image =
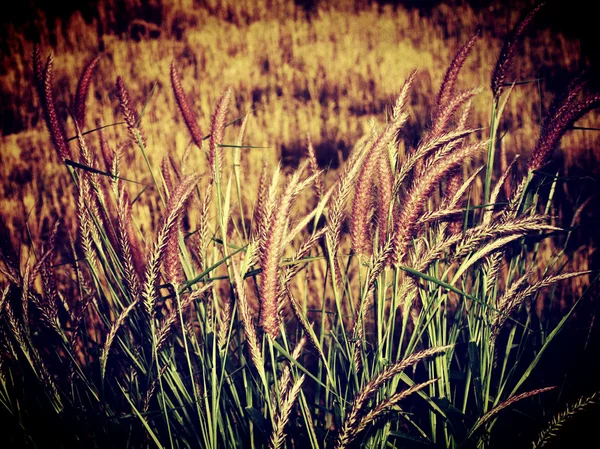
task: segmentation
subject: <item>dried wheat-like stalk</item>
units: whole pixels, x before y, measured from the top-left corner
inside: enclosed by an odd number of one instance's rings
[[[454,276],[454,279],[458,279],[471,267],[480,260],[492,253],[506,246],[512,242],[526,235],[522,233],[515,233],[506,236],[500,237],[488,243],[469,256],[469,258],[461,264]]]
[[[377,279],[386,266],[393,250],[393,238],[388,238],[375,258],[367,277],[365,299],[361,301],[360,306],[355,314],[352,329],[353,338],[358,342],[354,345],[353,352],[353,358],[357,371],[361,365],[360,342],[363,338],[363,319],[366,313],[370,308],[373,301],[373,292]]]
[[[520,41],[523,36],[526,29],[530,25],[538,11],[542,8],[545,2],[541,2],[534,7],[531,11],[527,13],[524,17],[515,27],[504,43],[492,74],[491,83],[492,92],[494,96],[494,100],[497,102],[501,95],[506,78],[509,71],[518,46]]]
[[[360,423],[360,417],[364,410],[364,406],[384,384],[403,371],[407,368],[414,365],[424,359],[446,351],[452,347],[452,345],[447,345],[428,349],[412,354],[404,359],[389,366],[367,383],[359,393],[353,402],[351,410],[345,419],[337,439],[336,448],[341,449],[347,446],[356,435],[356,430]]]
[[[18,345],[34,373],[48,392],[53,401],[56,412],[60,412],[62,408],[61,398],[57,387],[38,349],[32,339],[32,334],[29,323],[30,318],[29,313],[29,303],[31,296],[31,291],[34,280],[34,272],[28,256],[25,266],[25,270],[23,274],[23,280],[20,297],[21,307],[20,322],[10,301],[6,297],[3,301],[5,313],[7,317],[10,330]]]
[[[101,242],[97,228],[100,227],[107,236],[113,248],[117,247],[117,240],[113,225],[114,221],[110,215],[107,198],[109,195],[106,184],[101,182],[97,173],[92,173],[86,172],[83,176],[89,185],[85,187],[85,191],[86,205],[90,218],[94,224],[91,229],[97,245]],[[80,160],[82,164],[93,167],[93,158],[85,140],[77,123],[75,123],[77,134],[77,138],[80,150]]]
[[[418,218],[417,224],[421,225],[433,222],[434,221],[448,219],[464,213],[466,209],[441,209],[423,213],[419,219]]]
[[[597,404],[600,392],[598,391],[589,396],[581,397],[574,403],[569,405],[561,412],[554,416],[548,425],[539,434],[537,440],[533,442],[532,449],[538,449],[546,446],[552,437],[557,435],[557,434],[564,425],[576,415],[584,410],[588,407]]]
[[[232,304],[229,297],[222,297],[219,306],[219,313],[218,317],[219,321],[218,327],[217,334],[218,343],[220,348],[225,349],[228,341],[227,337],[230,329],[232,317]]]
[[[483,166],[478,169],[467,179],[463,182],[458,189],[454,191],[448,190],[447,195],[444,202],[444,206],[449,209],[453,209],[456,208],[462,197],[475,179],[479,173],[484,167]]]
[[[421,141],[418,147],[408,155],[406,159],[401,165],[395,179],[393,191],[394,195],[397,195],[400,190],[402,184],[412,169],[423,159],[433,151],[444,146],[450,145],[454,142],[458,143],[460,141],[477,130],[478,129],[461,129],[447,132],[433,141]],[[447,148],[454,148],[457,146],[455,145]]]
[[[170,72],[172,88],[179,108],[184,119],[186,125],[194,143],[198,148],[202,148],[203,135],[197,121],[197,118],[191,107],[189,100],[182,87],[181,84],[180,76],[174,61],[171,64]]]
[[[572,125],[591,110],[600,107],[600,94],[596,93],[591,93],[580,96],[580,92],[585,85],[577,79],[569,85],[566,95],[562,97],[558,97],[556,102],[550,107],[551,115],[548,115],[542,127],[542,132],[530,159],[528,162],[528,170],[533,171],[538,170],[548,163],[554,150],[559,144],[563,136]]]
[[[443,105],[441,105],[439,110],[437,113],[429,131],[425,139],[425,144],[429,145],[430,143],[434,142],[448,131],[448,128],[452,118],[456,112],[464,105],[469,103],[473,97],[477,95],[481,92],[481,88],[474,88],[455,95],[451,98]]]
[[[454,87],[459,74],[476,41],[480,35],[480,30],[477,30],[472,36],[461,48],[457,53],[451,63],[445,74],[437,97],[436,104],[432,117],[432,122],[436,122],[440,114],[441,110],[447,106],[454,95]]]
[[[306,164],[303,164],[293,175],[280,199],[276,210],[273,214],[273,220],[268,231],[261,254],[262,277],[260,287],[260,324],[267,334],[275,339],[279,334],[279,305],[277,301],[280,296],[279,270],[279,263],[283,251],[282,244],[291,206],[295,197],[304,183],[300,183],[300,177]]]
[[[142,412],[147,412],[150,406],[150,402],[156,391],[156,389],[162,377],[166,371],[170,366],[169,364],[165,364],[159,371],[157,376],[152,380],[148,386],[145,394],[143,399],[141,408]]]
[[[474,175],[471,176],[470,181],[464,182],[463,177],[462,167],[459,166],[449,173],[449,179],[447,184],[445,196],[442,204],[449,209],[456,206],[460,200],[460,199],[474,178]],[[472,101],[467,101],[455,129],[462,130],[467,129],[466,127],[472,107]],[[449,225],[442,226],[441,232],[446,232],[446,226],[450,234],[455,234],[460,232],[462,227],[462,222],[456,216],[450,221]],[[479,170],[474,173],[479,173]]]
[[[111,149],[106,139],[105,134],[102,129],[98,130],[99,137],[100,149],[104,163],[105,169],[109,172],[115,177],[114,182],[118,181],[117,177],[119,176],[118,170],[112,171],[115,166],[115,161],[117,152]]]
[[[78,211],[77,215],[79,220],[79,231],[81,238],[81,246],[86,259],[94,271],[98,271],[99,265],[96,243],[100,241],[97,231],[92,219],[92,214],[97,215],[97,211],[96,204],[91,195],[91,188],[89,178],[85,172],[80,178],[79,188],[77,200],[77,207]]]
[[[462,169],[462,167],[457,167],[450,175],[447,185],[443,205],[446,206],[450,199],[456,197],[457,193],[464,184]],[[449,226],[449,234],[456,234],[461,232],[463,222],[459,219],[458,214],[450,214],[451,220]],[[445,209],[449,212],[453,210],[456,211],[465,211],[462,209]]]
[[[114,340],[118,332],[123,325],[128,316],[139,303],[140,302],[136,300],[131,303],[124,309],[122,311],[112,325],[108,334],[100,356],[100,366],[101,378],[104,378],[106,372],[106,368],[110,351]]]
[[[166,243],[164,263],[166,280],[175,288],[185,280],[185,276],[180,257],[179,242],[181,230],[182,229],[183,217],[180,215],[177,220],[172,231],[169,236]]]
[[[472,428],[467,436],[467,439],[471,438],[473,435],[481,429],[481,427],[489,421],[501,411],[506,408],[517,402],[530,397],[555,389],[556,387],[553,386],[534,390],[517,395],[514,396],[503,402],[499,404],[477,420],[475,424]]]
[[[330,212],[328,216],[328,220],[330,224],[329,229],[328,238],[332,243],[336,250],[339,244],[342,225],[345,215],[345,207],[346,201],[355,185],[356,179],[361,171],[366,154],[374,139],[373,139],[361,146],[355,147],[351,153],[339,176],[329,203]]]
[[[275,392],[275,384],[273,387],[273,393],[271,397],[271,406],[273,410],[276,410],[279,402],[284,402],[279,399],[284,397],[289,393],[292,376],[290,364],[288,363],[283,367],[281,375],[277,384],[277,388],[279,389],[279,393]],[[305,334],[297,343],[292,354],[292,360],[298,360],[304,348],[307,338]]]
[[[146,146],[146,140],[139,122],[139,117],[133,108],[131,97],[122,78],[119,76],[116,81],[117,93],[119,100],[121,111],[129,131],[136,145],[140,143],[144,146]]]
[[[378,158],[369,151],[360,174],[357,179],[350,224],[350,233],[354,252],[359,255],[369,255],[372,250],[372,238],[370,230],[370,218],[374,200],[373,193],[373,178]]]
[[[159,230],[155,244],[150,256],[146,269],[146,277],[142,295],[145,307],[149,317],[154,317],[154,307],[157,295],[156,288],[160,268],[163,263],[163,258],[169,237],[177,230],[177,224],[185,204],[192,194],[194,189],[200,178],[200,175],[188,175],[183,180],[181,184],[175,190],[168,202],[164,220]]]
[[[418,272],[425,272],[434,261],[440,258],[443,254],[452,249],[452,259],[457,260],[471,254],[468,260],[463,263],[455,275],[455,279],[462,274],[473,264],[486,257],[495,260],[494,265],[497,271],[503,253],[497,251],[512,241],[530,233],[542,230],[556,230],[560,228],[544,224],[544,216],[529,216],[502,223],[493,223],[487,226],[480,225],[469,229],[464,233],[452,234],[435,244],[418,256],[413,265]]]
[[[494,207],[498,197],[501,189],[509,174],[512,168],[520,156],[518,154],[515,158],[505,170],[496,184],[490,195],[489,203],[489,207],[484,214],[482,222],[483,225],[486,225],[490,223],[492,219]]]
[[[498,309],[499,313],[496,314],[492,323],[491,328],[492,342],[496,339],[508,317],[526,300],[540,290],[560,281],[583,275],[589,274],[591,271],[582,271],[580,272],[565,273],[553,276],[549,276],[523,289],[522,288],[528,281],[528,277],[529,273],[517,280],[499,301]]]
[[[360,420],[356,427],[352,431],[352,438],[349,439],[349,442],[364,430],[369,424],[396,405],[402,400],[411,395],[433,384],[439,380],[439,378],[434,378],[419,384],[414,385],[406,390],[396,393],[393,395],[377,404],[377,406],[368,411]]]
[[[431,167],[426,176],[420,178],[415,181],[404,202],[402,210],[395,222],[394,237],[393,243],[394,247],[390,260],[390,264],[398,264],[402,262],[405,257],[419,217],[428,197],[436,185],[448,172],[461,163],[467,158],[475,154],[487,146],[485,141],[471,145],[461,147],[437,164]]]
[[[382,247],[387,239],[388,233],[388,229],[393,229],[393,208],[395,203],[392,196],[393,186],[393,175],[387,148],[382,148],[378,155],[380,159],[377,164],[377,209],[376,213],[379,239],[379,246]]]
[[[268,385],[264,368],[265,366],[261,346],[252,317],[251,310],[247,300],[244,284],[237,265],[233,262],[232,269],[238,301],[238,312],[240,313],[245,334],[250,354],[251,359],[260,377],[264,388]]]
[[[267,166],[265,161],[262,168],[258,184],[258,191],[253,213],[253,236],[256,240],[263,241],[266,239],[266,226],[270,213],[267,209],[268,209],[269,196],[268,191],[268,183],[267,179],[268,175]]]
[[[124,186],[120,186],[117,202],[117,224],[118,246],[120,253],[121,259],[124,269],[126,286],[132,298],[138,298],[141,292],[140,281],[140,276],[143,272],[144,261],[142,260],[141,251],[133,233],[133,225],[131,217],[131,203],[129,199],[127,191]]]
[[[86,106],[89,88],[90,87],[93,74],[97,65],[100,60],[100,55],[98,55],[87,64],[82,73],[79,79],[72,105],[74,117],[78,127],[81,129],[85,129],[86,110]]]
[[[309,340],[323,362],[325,367],[327,367],[327,360],[321,346],[313,329],[311,323],[308,322],[305,315],[301,309],[300,305],[293,295],[290,290],[286,288],[286,292],[288,296],[293,312],[303,330],[305,335]]]
[[[53,89],[53,58],[51,54],[48,58],[45,67],[41,70],[41,59],[37,45],[34,54],[34,68],[36,83],[38,83],[38,92],[40,96],[42,108],[45,120],[50,133],[53,144],[61,160],[71,159],[70,151],[67,142],[66,134],[63,126],[58,119]]]
[[[34,279],[40,272],[42,278],[43,298],[35,294],[29,295],[40,312],[42,320],[48,327],[56,331],[59,336],[63,333],[59,321],[58,296],[55,273],[52,263],[52,259],[55,253],[56,239],[58,231],[59,222],[57,221],[54,226],[50,236],[48,240],[44,246],[42,254],[33,269],[32,274]]]
[[[467,230],[462,240],[455,250],[454,255],[455,259],[461,258],[478,248],[484,242],[492,238],[497,238],[508,235],[519,234],[525,234],[537,231],[556,231],[561,229],[547,224],[545,224],[546,217],[541,215],[532,215],[513,219],[506,221],[498,221],[486,226],[478,226]]]
[[[277,414],[274,419],[273,429],[269,443],[269,449],[278,449],[282,448],[285,442],[285,435],[284,430],[289,420],[289,416],[292,408],[300,391],[306,375],[302,374],[283,398],[282,404]]]
[[[200,270],[206,269],[207,265],[205,259],[205,255],[209,240],[209,221],[210,207],[212,199],[213,184],[212,180],[210,180],[205,190],[200,209],[200,215],[198,227],[198,252],[199,266]]]
[[[334,188],[333,194],[330,198],[329,205],[328,221],[329,225],[326,235],[327,251],[333,262],[334,267],[332,275],[333,277],[333,285],[337,287],[341,280],[341,272],[337,258],[337,254],[341,238],[341,233],[344,220],[346,214],[345,209],[346,202],[354,185],[361,168],[366,152],[364,147],[354,151],[347,162]]]
[[[161,162],[161,172],[164,183],[164,187],[166,192],[166,198],[169,198],[172,192],[173,188],[173,182],[171,174],[169,167],[168,157],[164,156]]]
[[[500,268],[504,255],[504,250],[494,252],[486,257],[484,268],[485,278],[485,285],[484,289],[485,293],[485,297],[491,295],[494,289],[498,284],[497,280],[500,273]]]
[[[223,149],[219,147],[223,141],[227,115],[232,93],[231,89],[227,89],[220,99],[214,112],[211,121],[211,133],[209,141],[209,167],[210,165],[212,179],[217,180],[217,176],[221,174],[223,169],[224,159]]]
[[[355,193],[352,210],[351,231],[352,244],[354,251],[358,254],[370,254],[373,248],[369,227],[369,219],[373,198],[372,190],[373,186],[373,178],[378,165],[385,164],[389,165],[389,158],[387,154],[387,146],[396,139],[397,134],[408,119],[408,115],[404,110],[408,97],[408,93],[414,79],[414,72],[406,82],[393,107],[391,120],[385,129],[375,140],[365,155],[365,160],[355,186]],[[390,173],[380,187],[383,194],[387,196],[387,203],[380,204],[381,214],[385,214],[385,219],[387,227],[387,218],[391,201]],[[381,171],[386,171],[386,167],[382,167]]]
[[[290,282],[302,268],[303,264],[300,263],[301,260],[308,256],[311,250],[318,241],[324,236],[327,231],[327,225],[311,235],[305,242],[303,242],[300,246],[292,259],[299,262],[286,267],[281,283],[282,287],[278,301],[280,308],[286,295],[285,291]]]

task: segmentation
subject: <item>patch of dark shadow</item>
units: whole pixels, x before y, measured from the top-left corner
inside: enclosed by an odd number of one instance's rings
[[[307,14],[307,19],[312,14],[316,13],[320,2],[317,0],[294,0],[294,4],[303,8],[306,14]]]
[[[320,141],[313,141],[313,145],[316,154],[318,166],[324,170],[339,168],[340,164],[346,159],[353,147],[344,140],[325,139]],[[307,144],[305,140],[295,140],[287,144],[282,144],[281,149],[281,157],[282,165],[290,167],[297,167],[302,160],[307,157]]]
[[[323,86],[319,86],[317,94],[318,96],[317,101],[323,106],[328,106],[333,103],[334,107],[334,112],[338,112],[340,98],[346,96],[348,92],[346,88],[341,88],[338,86],[332,86],[329,84],[324,84]],[[307,87],[298,86],[293,89],[293,96],[294,98],[304,102],[309,102],[313,100],[313,95]]]
[[[7,197],[8,196],[18,193],[22,187],[32,182],[33,176],[33,172],[31,166],[27,165],[20,165],[12,169],[8,178],[8,182],[6,188]]]
[[[25,128],[22,120],[18,120],[18,115],[15,110],[11,110],[5,107],[2,107],[2,114],[0,114],[1,130],[3,135],[5,135],[21,131]]]
[[[196,16],[183,14],[182,12],[177,12],[174,18],[171,23],[171,34],[179,41],[183,41],[186,35],[187,31],[198,27],[198,20]]]
[[[129,37],[133,40],[138,42],[146,40],[152,40],[159,39],[161,35],[161,28],[156,24],[139,19],[135,19],[130,22],[128,28],[127,33]]]
[[[261,74],[263,74],[264,75],[269,73],[270,69],[270,62],[268,56],[269,55],[265,55],[263,59],[260,62],[259,60],[259,65],[261,69]]]
[[[261,103],[263,99],[263,95],[265,95],[265,90],[261,88],[254,88],[251,93],[252,99],[252,103],[256,104]]]
[[[417,146],[422,136],[424,131],[423,127],[420,123],[408,120],[404,125],[400,131],[399,136],[399,140],[402,140],[407,148],[407,149],[414,148]]]
[[[309,101],[311,100],[311,95],[308,89],[309,88],[295,87],[293,93],[293,97],[296,99],[308,102]]]
[[[384,113],[388,109],[391,103],[390,101],[382,99],[373,99],[372,101],[366,102],[355,102],[350,105],[348,109],[350,114],[354,115],[358,117],[366,116],[379,115]]]

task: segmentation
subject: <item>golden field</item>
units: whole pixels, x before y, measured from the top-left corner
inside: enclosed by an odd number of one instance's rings
[[[55,95],[70,137],[76,134],[67,112],[82,68],[96,55],[101,54],[88,104],[88,128],[121,122],[115,91],[116,75],[124,77],[138,110],[148,101],[142,123],[148,138],[149,159],[158,168],[165,153],[181,158],[191,141],[179,116],[169,82],[169,65],[174,59],[181,71],[183,87],[192,100],[202,130],[207,130],[216,101],[228,86],[234,91],[231,120],[252,111],[244,144],[265,148],[243,149],[243,159],[258,177],[261,162],[294,164],[306,154],[306,135],[310,136],[322,167],[336,167],[362,135],[368,134],[370,118],[383,125],[386,109],[408,75],[417,69],[417,76],[409,107],[411,117],[400,142],[404,147],[413,147],[428,124],[430,109],[447,67],[458,49],[478,27],[483,32],[458,80],[460,88],[482,87],[474,101],[471,123],[484,129],[488,126],[491,101],[490,76],[504,39],[522,11],[474,10],[468,6],[451,7],[440,4],[426,14],[401,7],[339,3],[329,7],[322,5],[308,17],[302,8],[287,2],[209,2],[204,5],[183,1],[155,3],[161,12],[159,25],[145,21],[134,1],[121,12],[110,2],[99,2],[97,17],[88,24],[79,13],[55,22],[46,21],[40,12],[34,24],[44,56],[52,52],[55,58]],[[32,82],[31,59],[34,41],[26,39],[17,29],[9,30],[0,78],[5,122],[11,117],[20,132],[2,136],[0,207],[12,235],[24,237],[26,217],[36,241],[59,210],[70,210],[62,194],[66,175],[49,143]],[[508,162],[518,153],[524,162],[537,139],[541,117],[556,92],[546,89],[555,79],[538,79],[538,73],[570,74],[586,64],[579,43],[545,29],[537,29],[526,37],[514,62],[513,81],[538,80],[514,88],[499,129],[504,134],[499,151]],[[590,167],[597,159],[598,132],[571,131],[564,137],[560,154],[556,154],[563,176],[581,176],[581,167]],[[147,184],[148,175],[138,151],[126,145],[125,177]],[[127,144],[123,125],[104,130],[113,145]],[[192,155],[196,167],[201,167],[203,158],[195,148]],[[598,121],[592,116],[582,120],[581,126],[591,126]],[[227,139],[234,140],[237,131],[228,129]],[[244,193],[257,192],[255,186],[245,186]],[[148,221],[148,212],[140,211],[142,221]],[[89,145],[97,146],[97,140],[92,134]]]
[[[442,448],[559,447],[562,441],[577,442],[562,427],[597,403],[598,293],[598,158],[600,97],[593,80],[587,44],[549,26],[542,6],[523,16],[530,3],[489,1],[486,7],[471,7],[468,2],[434,2],[428,7],[401,6],[407,2],[243,0],[118,1],[85,2],[73,13],[36,10],[1,31],[0,103],[3,133],[0,140],[0,418],[12,425],[6,441],[31,447],[76,447],[267,448],[438,447]]]

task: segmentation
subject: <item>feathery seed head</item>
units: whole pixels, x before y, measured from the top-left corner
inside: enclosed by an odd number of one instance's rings
[[[502,92],[504,83],[513,60],[516,51],[520,41],[526,29],[530,25],[538,11],[543,7],[544,1],[538,4],[528,13],[524,17],[515,27],[504,43],[492,74],[491,85],[494,101],[498,101]]]
[[[179,73],[175,64],[175,60],[171,64],[170,74],[172,87],[178,106],[184,119],[186,125],[194,143],[200,148],[202,147],[203,135],[197,121],[197,118],[191,107],[189,100],[182,87]]]
[[[211,173],[214,180],[218,176],[222,172],[224,160],[223,149],[218,146],[223,143],[223,141],[227,115],[232,92],[229,87],[221,97],[213,114],[211,122],[211,134],[209,142],[209,164],[211,168]]]
[[[460,71],[461,70],[475,43],[480,36],[481,31],[477,30],[473,35],[461,48],[457,53],[446,72],[438,94],[436,104],[432,118],[433,122],[437,121],[437,117],[442,110],[447,106],[454,94],[454,87]]]
[[[352,242],[352,246],[355,252],[360,255],[369,255],[372,249],[369,218],[373,203],[373,178],[378,158],[370,152],[369,157],[365,160],[361,171],[356,183],[355,193],[352,210],[352,216],[350,224],[350,231]]]
[[[393,251],[391,252],[390,263],[394,264],[401,263],[406,255],[411,238],[412,239],[419,216],[425,205],[427,198],[440,180],[455,168],[464,162],[465,159],[470,157],[485,148],[487,141],[461,147],[436,163],[431,165],[426,173],[421,177],[416,179],[407,197],[399,216],[395,221],[395,226],[393,242]]]
[[[178,230],[177,225],[185,204],[190,197],[196,185],[200,179],[200,175],[187,175],[175,190],[169,199],[164,219],[158,233],[157,238],[146,269],[146,279],[143,294],[144,302],[147,313],[150,317],[154,317],[154,307],[156,299],[156,283],[158,279],[160,267],[167,261],[163,260],[169,239]]]
[[[594,93],[586,94],[579,98],[577,97],[581,88],[580,84],[570,85],[570,91],[564,98],[561,105],[552,105],[551,110],[556,111],[554,116],[549,116],[546,120],[542,128],[542,132],[530,159],[528,163],[528,170],[533,171],[538,170],[549,162],[553,152],[568,129],[579,119],[593,109],[600,107],[600,93]]]
[[[40,94],[42,99],[42,107],[46,123],[49,130],[53,144],[59,156],[62,160],[71,159],[70,151],[67,142],[66,134],[63,126],[59,121],[56,109],[53,90],[53,58],[51,54],[48,58],[45,67],[40,75],[39,66],[40,60],[39,53],[33,57],[37,59],[34,62],[36,74],[36,81],[41,75],[41,90]]]
[[[381,187],[385,197],[382,201],[387,201],[387,205],[380,202],[380,214],[384,215],[387,227],[387,214],[384,210],[389,210],[391,199],[391,167],[388,173],[389,159],[386,148],[396,139],[398,133],[408,118],[408,114],[404,110],[408,97],[408,93],[414,79],[415,72],[412,72],[403,87],[393,108],[392,119],[385,129],[374,141],[366,152],[357,180],[352,211],[351,234],[353,249],[358,254],[370,254],[372,247],[369,226],[369,220],[373,197],[372,189],[374,185],[373,178],[376,170],[383,170],[383,182]]]
[[[132,107],[132,101],[129,93],[121,76],[119,76],[116,83],[118,99],[119,97],[120,107],[129,131],[133,139],[137,144],[140,140],[145,147],[146,143],[145,137],[143,135],[138,115]]]
[[[402,123],[408,118],[402,116],[407,113],[405,111],[408,100],[409,91],[415,79],[417,71],[415,69],[409,76],[406,80],[396,101],[392,110],[392,122],[397,124]],[[398,130],[399,128],[401,125],[399,125]]]
[[[378,192],[377,199],[377,220],[379,235],[379,246],[383,246],[387,238],[390,210],[393,204],[393,197],[392,193],[393,187],[393,176],[388,153],[386,147],[382,147],[378,155],[379,159],[377,165],[378,182],[377,185]],[[393,227],[393,222],[389,225]]]
[[[280,199],[277,208],[272,215],[273,219],[266,236],[266,240],[262,242],[261,259],[262,275],[260,293],[260,324],[264,331],[274,339],[278,336],[280,331],[279,327],[280,317],[279,313],[280,307],[277,300],[281,298],[279,276],[280,272],[279,263],[283,253],[283,243],[291,206],[300,189],[304,187],[307,182],[300,182],[300,177],[306,165],[302,164],[291,178]]]
[[[79,128],[83,130],[85,126],[86,105],[88,93],[94,71],[100,59],[100,55],[98,55],[86,65],[79,79],[72,107],[75,119]]]
[[[435,116],[425,142],[434,142],[446,132],[448,131],[448,127],[452,118],[458,109],[466,103],[470,102],[473,97],[480,93],[481,89],[479,88],[475,88],[460,93],[448,99],[445,104],[441,105]],[[459,120],[464,120],[464,113]],[[459,131],[462,128],[458,128]]]

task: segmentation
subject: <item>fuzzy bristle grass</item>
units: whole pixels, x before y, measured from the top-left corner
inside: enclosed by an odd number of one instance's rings
[[[534,112],[528,84],[510,75],[518,55],[517,49],[539,8],[535,7],[509,36],[486,92],[476,85],[472,67],[490,63],[490,50],[501,48],[485,28],[438,48],[449,69],[431,73],[395,65],[390,79],[386,60],[393,52],[353,55],[351,70],[346,65],[356,22],[371,33],[352,43],[358,52],[377,38],[360,20],[376,15],[381,22],[404,7],[385,7],[339,14],[319,4],[308,21],[295,5],[276,1],[268,11],[244,1],[173,10],[161,1],[170,28],[139,20],[126,33],[161,33],[132,40],[127,64],[119,50],[120,36],[107,34],[101,46],[115,44],[104,59],[86,54],[76,72],[61,66],[63,44],[44,62],[41,46],[22,46],[33,51],[28,76],[46,126],[29,152],[38,152],[49,182],[35,170],[25,177],[38,194],[22,194],[21,209],[10,202],[0,215],[0,419],[7,424],[2,437],[10,447],[253,448],[448,447],[510,447],[542,429],[533,445],[542,446],[572,415],[596,401],[598,387],[570,380],[591,364],[563,367],[552,354],[580,353],[593,358],[598,273],[593,264],[596,238],[587,239],[596,199],[578,192],[585,177],[574,179],[567,166],[545,173],[562,140],[593,126],[599,95],[585,76],[577,76],[539,117]],[[338,114],[344,108],[377,116],[363,120],[364,137]],[[326,28],[329,43],[307,60],[302,42],[322,34]],[[210,34],[179,33],[176,42],[169,39],[188,18]],[[228,64],[239,49],[249,56],[224,69],[214,58]],[[138,67],[150,47],[157,68]],[[8,177],[16,180],[31,157],[23,151],[23,160]],[[221,33],[219,21],[204,23],[214,13],[230,27]],[[254,27],[274,42],[255,41]],[[214,38],[221,44],[214,52],[203,44]],[[565,408],[563,397],[584,398]],[[492,96],[489,117],[480,109]],[[123,77],[106,76],[112,64]],[[337,68],[323,62],[335,53]],[[174,60],[185,66],[185,83]],[[559,384],[562,395],[545,394]],[[545,96],[548,82],[536,85]],[[515,421],[513,410],[528,418]],[[295,107],[305,98],[307,110]],[[249,37],[237,39],[239,28]]]

